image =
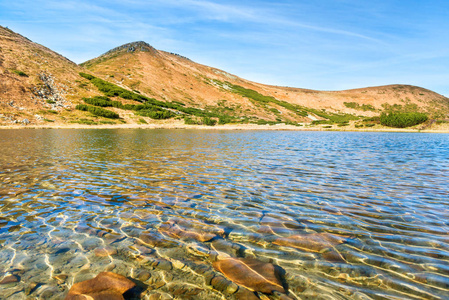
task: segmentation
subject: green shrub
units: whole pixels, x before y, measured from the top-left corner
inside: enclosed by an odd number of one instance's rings
[[[113,125],[117,124],[113,121],[100,120],[99,124],[100,123],[101,124]]]
[[[112,102],[108,97],[102,96],[94,96],[96,97],[88,98],[83,98],[83,101],[88,104],[101,107],[110,107],[112,106]]]
[[[140,124],[148,124],[146,120],[142,118],[140,118],[139,121]]]
[[[202,120],[202,124],[204,125],[211,126],[215,126],[217,122],[217,121],[208,117],[203,117]]]
[[[83,111],[87,111],[91,113],[96,116],[105,117],[105,118],[118,119],[119,117],[119,115],[117,113],[98,107],[81,104],[76,106],[76,109]]]
[[[199,125],[199,122],[198,122],[192,118],[188,116],[187,115],[184,119],[184,123],[188,125]]]
[[[368,122],[380,122],[380,117],[378,116],[374,117],[368,117],[363,119],[363,121]]]
[[[218,123],[222,125],[227,124],[232,122],[232,118],[228,116],[221,116],[219,117],[219,121]]]
[[[46,102],[46,103],[51,104],[55,104],[56,102],[52,100],[47,99]]]
[[[414,113],[388,113],[390,114],[382,113],[380,120],[382,125],[391,127],[400,128],[404,128],[420,124],[428,120],[428,116],[426,114],[413,112]]]
[[[137,113],[138,115],[152,118],[153,119],[167,119],[171,118],[175,116],[172,112],[165,110],[139,110]]]
[[[256,124],[259,125],[271,125],[269,126],[275,125],[278,123],[274,121],[269,121],[261,119],[260,119],[258,120],[257,120]]]
[[[184,103],[177,101],[173,101],[171,102],[175,105],[178,105],[185,106],[185,103]]]
[[[22,71],[17,70],[13,70],[11,71],[18,75],[22,77],[28,77],[28,75]]]
[[[359,108],[359,104],[355,102],[344,102],[344,104],[346,107],[355,109]]]
[[[363,104],[361,105],[355,102],[344,102],[344,105],[349,108],[366,111],[376,111],[375,107],[371,105],[367,104]]]
[[[363,104],[361,107],[362,110],[365,111],[376,111],[376,108],[375,107],[371,105]]]
[[[81,72],[78,74],[82,77],[87,78],[85,79],[91,80],[95,78],[94,76],[86,73]]]
[[[330,120],[315,120],[310,123],[313,125],[328,124],[333,124],[334,122]]]
[[[71,123],[75,123],[89,125],[96,125],[99,123],[93,122],[95,121],[88,119],[83,118],[69,122]]]

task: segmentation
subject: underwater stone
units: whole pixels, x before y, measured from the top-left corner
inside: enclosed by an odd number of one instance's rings
[[[20,281],[20,277],[15,275],[11,275],[7,276],[0,281],[0,285],[8,284],[12,283],[16,283]]]
[[[120,300],[124,299],[123,294],[136,286],[134,282],[121,275],[109,272],[102,272],[92,279],[80,282],[73,285],[65,299],[68,300],[83,299],[79,296],[87,296],[86,299],[100,300],[101,299],[116,300]]]
[[[149,271],[143,270],[144,271],[139,272],[137,276],[138,279],[143,282],[147,281],[151,276],[151,273]]]
[[[106,247],[102,248],[98,248],[94,250],[95,255],[99,257],[105,257],[117,254],[117,250],[114,248],[109,247]]]
[[[256,259],[248,258],[228,258],[221,260],[219,260],[213,263],[213,267],[218,271],[222,273],[233,282],[255,291],[259,291],[268,294],[272,294],[275,290],[282,293],[286,292],[282,284],[281,277],[282,269],[279,267],[272,264],[263,262]]]

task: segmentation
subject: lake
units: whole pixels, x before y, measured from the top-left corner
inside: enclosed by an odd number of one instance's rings
[[[109,271],[133,278],[145,285],[144,299],[250,299],[256,295],[245,289],[246,283],[232,284],[232,274],[221,274],[212,263],[230,258],[247,259],[277,266],[285,292],[292,299],[449,299],[449,134],[246,131],[152,130],[135,129],[103,130],[50,129],[28,130],[0,130],[0,279],[13,278],[12,282],[0,283],[0,299],[62,299],[73,283],[92,278],[102,271]],[[269,295],[258,293],[260,299],[282,299],[284,293]]]

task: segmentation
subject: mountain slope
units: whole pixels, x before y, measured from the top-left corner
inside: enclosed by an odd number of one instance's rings
[[[43,46],[35,43],[5,27],[0,27],[0,124],[23,123],[43,123],[47,118],[58,119],[59,115],[71,110],[74,102],[79,102],[82,96],[100,94],[96,91],[90,92],[86,89],[79,86],[81,78],[78,73],[84,69],[66,58]]]
[[[305,89],[271,86],[252,82],[213,68],[198,64],[182,56],[157,50],[143,42],[135,42],[120,46],[98,57],[82,64],[86,68],[107,80],[129,87],[142,93],[160,100],[175,101],[204,109],[226,107],[233,108],[235,115],[262,119],[300,122],[326,118],[326,114],[350,114],[366,116],[375,116],[382,112],[390,109],[428,112],[433,115],[446,115],[449,111],[449,99],[436,93],[419,87],[404,85],[393,85],[341,91],[318,91]],[[280,102],[271,101],[267,98],[262,98],[258,101],[251,98],[249,89],[255,91],[262,96],[273,97]],[[303,113],[299,114],[288,108],[283,102],[293,104],[302,107],[307,114]],[[325,110],[325,114],[316,113]]]
[[[125,44],[79,66],[62,56],[0,25],[0,125],[8,125],[16,123],[41,125],[50,122],[56,124],[76,123],[89,124],[104,124],[160,122],[153,119],[168,119],[176,123],[212,123],[217,121],[221,123],[294,124],[327,121],[335,123],[346,123],[361,116],[376,116],[385,111],[423,111],[434,117],[447,118],[449,110],[449,99],[428,90],[412,86],[394,85],[333,92],[264,85],[246,80],[218,69],[199,64],[179,55],[158,50],[143,42]],[[89,98],[106,94],[111,98]],[[107,107],[108,112],[98,106]]]

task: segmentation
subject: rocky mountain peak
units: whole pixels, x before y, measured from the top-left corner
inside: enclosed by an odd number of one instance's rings
[[[134,42],[128,43],[112,49],[104,54],[102,55],[106,55],[118,52],[125,52],[129,53],[138,52],[144,52],[157,53],[157,50],[147,43],[143,41],[138,41]]]

